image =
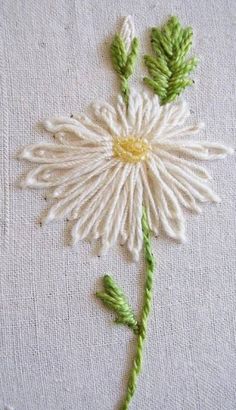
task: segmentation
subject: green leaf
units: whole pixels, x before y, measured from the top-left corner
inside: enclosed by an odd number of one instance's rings
[[[96,295],[103,303],[109,309],[116,313],[115,323],[125,325],[132,329],[136,335],[138,332],[138,323],[136,319],[132,309],[129,304],[123,292],[117,285],[113,278],[109,275],[105,275],[103,279],[104,292],[97,292]]]
[[[126,63],[124,71],[125,78],[128,79],[132,74],[133,73],[137,57],[139,45],[138,39],[136,37],[132,40],[131,45],[130,52],[127,57]]]
[[[160,98],[161,105],[174,101],[185,88],[193,83],[189,76],[196,66],[198,61],[195,57],[187,60],[186,57],[190,50],[192,45],[192,41],[193,33],[191,27],[183,28],[181,25],[177,17],[173,16],[168,21],[161,29],[155,28],[151,29],[151,43],[154,54],[154,56],[144,55],[144,62],[148,70],[150,78],[146,77],[144,79],[145,84],[149,86]]]
[[[121,37],[117,34],[114,38],[111,45],[111,54],[113,66],[115,70],[119,75],[123,76],[124,74],[124,70],[127,60],[127,54],[126,52],[124,43]]]

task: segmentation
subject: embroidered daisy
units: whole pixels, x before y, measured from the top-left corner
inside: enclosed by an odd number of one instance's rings
[[[76,115],[72,118],[54,118],[44,123],[45,129],[54,134],[57,143],[28,145],[21,154],[21,158],[40,164],[28,174],[22,184],[23,187],[38,188],[52,188],[51,197],[56,200],[48,213],[45,222],[67,217],[75,222],[72,229],[73,244],[82,239],[101,240],[103,251],[119,241],[125,242],[134,259],[138,259],[143,243],[141,220],[143,204],[145,206],[151,230],[157,236],[163,230],[167,236],[180,241],[185,241],[185,224],[182,207],[193,211],[200,212],[199,202],[218,202],[219,198],[206,183],[211,178],[206,170],[192,160],[212,160],[224,157],[233,151],[220,144],[194,141],[190,138],[198,132],[202,125],[184,126],[185,120],[190,115],[185,101],[160,107],[157,96],[131,91],[128,109],[119,95],[116,106],[105,103],[92,106],[92,116]]]

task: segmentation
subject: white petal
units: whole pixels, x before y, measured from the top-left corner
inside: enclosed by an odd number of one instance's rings
[[[178,201],[174,193],[168,186],[161,177],[155,162],[152,159],[149,164],[150,168],[150,175],[149,177],[152,181],[155,188],[154,192],[154,196],[158,209],[160,219],[163,228],[167,235],[172,238],[177,239],[183,242],[185,241],[185,227],[183,214]]]
[[[231,148],[219,143],[201,142],[198,143],[207,150],[208,157],[206,158],[209,160],[222,159],[226,157],[228,155],[232,155],[234,154],[234,150]]]
[[[127,205],[121,222],[120,233],[121,241],[123,245],[127,240],[131,228],[132,218],[132,214],[130,210],[132,206],[133,200],[133,195],[134,185],[136,181],[137,177],[137,166],[133,166],[131,169],[129,177],[128,177],[125,185],[125,189],[127,193]]]
[[[160,158],[164,161],[166,160],[177,165],[181,166],[186,170],[195,174],[198,178],[207,180],[211,180],[212,178],[206,169],[199,165],[189,160],[184,159],[170,153],[166,151],[159,149],[155,154],[154,152],[154,156]]]
[[[200,207],[197,204],[194,197],[183,185],[180,181],[171,174],[169,173],[167,168],[159,157],[155,157],[159,171],[163,180],[170,188],[175,194],[177,198],[181,205],[182,205],[186,208],[194,211],[200,213],[201,211]]]
[[[70,139],[70,143],[74,142],[77,144],[81,141],[86,140],[87,143],[100,143],[103,139],[100,134],[98,134],[85,126],[84,124],[73,118],[60,117],[56,117],[51,119],[46,120],[43,124],[45,129],[55,135],[59,134],[59,138],[65,140],[68,135]],[[75,138],[71,139],[71,134]],[[78,141],[75,141],[77,137]]]
[[[132,168],[131,164],[126,164],[123,168],[119,178],[120,179],[116,178],[116,185],[114,190],[113,195],[110,196],[110,200],[103,212],[100,222],[98,230],[100,232],[100,236],[102,240],[102,249],[103,251],[109,248],[116,240],[121,226],[119,222],[122,220],[120,216],[118,216],[118,223],[116,219],[120,211],[117,207],[118,204],[121,211],[123,207],[120,202],[120,198],[122,197],[122,194],[125,190],[126,183]],[[113,229],[114,225],[117,225],[115,229]]]
[[[92,230],[97,222],[101,220],[101,213],[106,210],[109,205],[109,201],[113,200],[116,193],[116,188],[118,181],[122,181],[122,174],[125,172],[123,164],[118,162],[116,167],[110,173],[110,175],[107,180],[98,192],[91,199],[86,206],[85,212],[82,212],[78,221],[74,226],[72,232],[73,242],[76,243],[80,239],[84,238],[90,235]],[[99,237],[101,236],[100,230],[98,233]],[[78,213],[80,212],[80,208],[78,208]]]
[[[156,116],[157,110],[157,108],[155,104],[153,106],[153,97],[152,100],[146,92],[143,92],[142,96],[143,100],[143,106],[142,121],[142,125],[141,134],[146,136],[146,133],[148,125],[149,125],[151,120],[152,120],[153,116]],[[159,107],[159,102],[158,105]]]
[[[77,185],[77,187],[70,192],[66,197],[56,202],[50,209],[44,221],[46,223],[56,219],[63,218],[70,215],[72,211],[85,204],[92,196],[96,195],[96,192],[102,187],[106,180],[107,175],[109,171],[109,169],[104,172],[100,173],[99,177],[94,178],[91,180],[86,179],[81,181],[81,183]]]
[[[109,161],[100,161],[100,163],[95,163],[95,166],[91,167],[91,164],[89,164],[89,167],[86,171],[86,168],[83,168],[83,173],[81,170],[79,177],[77,176],[65,182],[65,184],[61,184],[54,189],[52,193],[48,196],[51,198],[56,198],[61,199],[67,196],[76,189],[80,188],[83,184],[83,186],[89,183],[91,179],[99,178],[100,174],[105,174],[106,171],[113,168],[118,163],[114,160]]]
[[[140,131],[141,135],[150,140],[153,138],[153,130],[159,122],[160,121],[161,109],[159,105],[159,101],[157,96],[155,95],[151,98],[146,94],[144,92],[143,97],[143,111],[142,126]]]
[[[68,183],[74,183],[78,178],[97,167],[105,164],[104,159],[97,158],[97,155],[96,158],[90,157],[90,162],[89,160],[78,162],[73,166],[69,163],[40,165],[29,172],[21,183],[21,186],[25,188],[27,187],[34,188],[47,188],[65,184]]]
[[[108,173],[106,173],[106,178],[102,184],[98,188],[96,194],[92,195],[86,202],[81,201],[78,205],[77,209],[75,210],[74,219],[80,218],[81,222],[81,225],[86,222],[85,230],[89,232],[90,230],[89,226],[94,224],[94,220],[96,220],[100,218],[102,212],[105,208],[105,204],[108,199],[114,193],[110,191],[115,188],[115,182],[119,177],[122,171],[122,164],[116,162],[116,165],[108,170]],[[89,181],[88,186],[91,185]]]
[[[202,202],[219,202],[220,198],[213,192],[209,186],[208,186],[198,178],[190,173],[188,170],[185,170],[178,165],[172,163],[167,161],[163,161],[169,173],[175,177],[179,181],[187,188],[188,188],[190,193],[192,193],[195,198]]]
[[[74,189],[67,197],[57,201],[49,210],[46,216],[43,220],[42,222],[46,224],[52,221],[56,220],[63,219],[67,216],[69,218],[73,210],[77,205],[79,196],[79,193],[77,189]]]
[[[89,129],[92,133],[95,133],[106,139],[106,140],[111,138],[111,134],[105,128],[101,126],[95,118],[90,118],[84,114],[75,114],[74,117],[76,119],[84,126]]]
[[[133,205],[130,209],[130,213],[132,214],[132,221],[127,241],[127,246],[133,257],[134,261],[138,261],[139,257],[142,247],[143,242],[142,223],[141,224],[142,218],[143,196],[143,187],[141,181],[140,175],[138,175],[137,180],[135,186],[133,200]]]
[[[142,247],[142,227],[141,230],[141,244],[140,241],[140,232],[142,213],[142,186],[140,178],[140,164],[136,164],[136,166],[133,166],[125,184],[125,189],[127,192],[127,205],[123,216],[121,225],[120,230],[120,235],[123,245],[126,241],[134,260],[138,260],[139,254]],[[140,221],[138,219],[140,215]]]
[[[25,159],[31,162],[42,163],[46,164],[47,163],[55,163],[70,162],[80,158],[80,150],[78,147],[70,146],[65,146],[57,144],[52,144],[47,143],[43,144],[35,144],[26,146],[22,151],[19,156],[21,159]]]
[[[153,102],[152,113],[150,114],[149,123],[146,128],[145,130],[146,134],[146,138],[150,139],[148,140],[153,140],[157,135],[161,135],[162,130],[167,128],[165,113],[166,107],[161,107],[159,106],[159,102],[157,96],[153,96]]]
[[[128,136],[130,131],[129,126],[127,119],[127,108],[126,104],[125,104],[122,96],[120,95],[118,96],[117,109],[117,114],[121,124],[122,130],[122,135],[127,136]]]
[[[54,165],[49,164],[47,165],[41,165],[35,168],[28,173],[21,183],[21,187],[24,188],[28,187],[31,188],[47,188],[59,185],[61,183],[63,183],[69,179],[73,178],[78,172],[77,168],[73,168],[68,170],[62,170],[62,168]]]
[[[104,128],[108,130],[111,135],[117,136],[121,136],[123,131],[116,111],[110,104],[106,103],[96,103],[92,105],[93,112],[98,121],[101,123]]]
[[[177,127],[181,126],[185,123],[187,118],[189,117],[190,113],[187,103],[183,100],[182,101],[172,104],[174,103],[168,104],[166,106],[165,115],[166,121],[168,124],[168,126]]]
[[[106,240],[103,240],[103,251],[107,244],[111,246],[117,242],[123,223],[123,221],[126,215],[127,207],[127,199],[128,195],[127,194],[128,192],[126,188],[126,184],[125,184],[123,189],[117,202],[116,202],[112,220],[110,225],[110,229]],[[97,238],[101,235],[97,232],[100,232],[99,226],[101,225],[105,225],[106,221],[106,213],[104,213],[103,216],[103,220],[102,220],[95,225],[92,231],[91,236]]]
[[[183,125],[189,115],[189,110],[186,103],[183,101],[179,103],[175,104],[167,104],[159,108],[159,104],[155,100],[155,104],[158,109],[158,115],[154,116],[147,131],[148,134],[150,134],[150,139],[159,139],[165,138],[166,135],[173,132],[174,136],[178,131],[178,127]]]
[[[134,90],[131,90],[130,96],[129,98],[128,113],[127,115],[130,128],[132,135],[140,135],[142,132],[142,128],[143,108],[143,103],[147,102],[143,100],[143,96],[139,93]]]
[[[134,23],[133,20],[132,16],[126,16],[124,20],[120,33],[120,35],[124,42],[125,46],[127,52],[131,51],[130,50],[131,43],[134,37],[135,33]]]
[[[102,240],[102,243],[100,251],[103,253],[115,243],[117,242],[122,228],[124,218],[126,218],[127,209],[128,205],[128,191],[126,187],[127,185],[128,175],[126,174],[124,183],[120,190],[120,194],[114,204],[111,196],[107,207],[102,212],[100,221],[96,225],[96,232],[99,232],[99,236]],[[115,189],[114,194],[115,196]]]
[[[189,157],[200,160],[212,160],[224,158],[228,154],[232,154],[233,150],[221,144],[190,141],[180,141],[178,142],[170,141],[166,141],[159,144],[160,148],[169,152],[173,153],[177,153],[185,157]]]
[[[143,164],[140,171],[143,185],[143,189],[144,203],[147,213],[150,228],[157,236],[159,233],[159,216],[158,209],[156,205],[155,200],[153,196],[153,190],[151,185],[150,187],[150,180],[148,179],[146,166],[147,165]]]
[[[73,183],[70,182],[66,185],[61,185],[54,191],[52,196],[59,199],[50,209],[44,221],[46,223],[56,219],[62,218],[66,216],[70,219],[78,218],[79,212],[84,205],[86,210],[86,204],[90,199],[90,198],[95,196],[98,191],[103,187],[109,178],[109,174],[113,173],[114,161],[112,166],[112,161],[110,164],[106,164],[102,167],[103,166],[98,167],[93,171],[87,174],[83,177],[79,178],[79,182]]]
[[[165,132],[163,132],[155,142],[156,144],[160,143],[161,144],[163,140],[174,138],[174,139],[188,137],[197,134],[204,126],[203,122],[192,126],[188,126],[183,128],[174,128]],[[179,141],[180,143],[182,142],[180,141]]]

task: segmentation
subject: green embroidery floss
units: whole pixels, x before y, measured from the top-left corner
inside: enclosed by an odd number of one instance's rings
[[[188,77],[189,73],[194,69],[197,64],[196,57],[186,61],[185,57],[191,47],[193,34],[191,28],[182,29],[177,17],[171,17],[165,26],[160,30],[156,28],[152,29],[151,39],[152,47],[155,53],[155,57],[149,56],[144,57],[145,63],[148,69],[151,78],[144,78],[144,82],[160,97],[160,103],[163,105],[175,100],[180,93],[193,82]],[[142,221],[143,244],[146,267],[146,275],[143,304],[140,321],[138,322],[131,307],[128,302],[123,292],[117,285],[112,277],[106,275],[103,279],[104,292],[97,292],[96,295],[102,302],[107,307],[116,314],[115,323],[128,326],[137,336],[137,348],[128,382],[126,394],[120,410],[128,410],[131,401],[134,395],[137,385],[137,380],[142,368],[144,343],[147,335],[147,324],[151,308],[153,289],[153,281],[155,266],[155,260],[152,252],[151,239],[151,234],[145,207],[143,207]],[[133,37],[132,27],[130,27],[130,21],[126,20],[124,26],[128,26],[122,30],[125,38],[121,35],[117,34],[114,38],[111,47],[111,55],[114,69],[118,74],[121,80],[121,93],[126,104],[128,106],[130,91],[128,81],[134,70],[135,62],[137,57],[138,45],[137,37]],[[127,49],[127,36],[129,45]]]
[[[121,95],[116,106],[108,104],[95,104],[93,108],[94,117],[80,115],[73,118],[55,117],[44,122],[45,129],[54,134],[57,144],[32,144],[21,151],[20,158],[40,164],[30,171],[22,183],[22,187],[39,188],[53,188],[51,195],[55,200],[46,217],[45,222],[67,217],[75,221],[71,233],[74,244],[83,239],[96,240],[100,238],[103,251],[121,240],[126,244],[134,259],[137,261],[143,246],[146,265],[146,276],[142,312],[138,321],[124,293],[111,276],[105,275],[103,279],[104,290],[96,294],[103,304],[116,314],[115,323],[129,327],[137,337],[137,347],[123,403],[120,409],[127,410],[136,390],[137,380],[142,368],[144,343],[146,338],[148,318],[151,310],[155,261],[152,253],[150,224],[153,233],[158,234],[160,225],[168,237],[185,241],[184,218],[181,207],[196,211],[200,210],[196,202],[218,202],[219,198],[202,180],[209,180],[209,174],[202,168],[188,160],[189,155],[193,159],[210,159],[223,158],[234,151],[221,144],[191,141],[183,142],[183,137],[194,134],[201,128],[200,125],[181,127],[190,112],[184,102],[167,106],[161,111],[157,98],[146,93],[130,93],[128,81],[134,69],[138,47],[138,41],[134,34],[134,25],[130,16],[125,19],[120,33],[114,37],[111,47],[111,54],[114,68],[121,80]],[[192,28],[182,28],[177,18],[173,16],[162,29],[153,28],[151,38],[155,57],[146,56],[145,61],[151,78],[144,78],[146,82],[160,98],[161,104],[173,101],[191,81],[188,76],[196,64],[196,59],[185,60],[186,55],[190,49],[192,40]],[[66,171],[61,175],[57,175],[60,170]]]
[[[111,310],[116,313],[115,323],[125,325],[132,329],[135,334],[138,334],[139,328],[137,321],[133,312],[123,292],[117,285],[112,277],[106,274],[103,278],[103,283],[105,292],[97,292],[96,295],[102,302],[103,304]]]
[[[133,367],[129,378],[126,396],[123,404],[120,410],[127,410],[134,394],[136,389],[137,383],[137,379],[142,367],[144,342],[146,338],[147,326],[148,317],[150,312],[152,300],[153,284],[153,277],[155,266],[155,260],[153,255],[152,250],[150,235],[150,230],[145,209],[143,207],[142,224],[143,237],[144,249],[144,254],[146,265],[146,279],[144,293],[144,300],[140,323],[139,324],[139,329],[136,355],[133,363]]]
[[[119,34],[116,34],[112,42],[111,47],[111,55],[113,66],[115,70],[119,76],[121,80],[121,91],[124,101],[128,106],[129,93],[130,95],[129,83],[128,81],[131,75],[133,74],[137,57],[139,45],[139,40],[135,37],[133,38],[128,51],[126,47],[124,40]]]
[[[151,32],[151,43],[155,56],[144,55],[144,61],[151,78],[145,77],[144,81],[147,86],[149,86],[160,98],[161,105],[174,101],[185,88],[194,82],[189,77],[190,72],[196,67],[198,60],[194,57],[186,61],[186,56],[191,48],[193,34],[191,26],[183,29],[177,17],[173,16],[168,21],[163,27],[163,29],[153,28]]]
[[[144,254],[146,265],[146,277],[144,293],[144,299],[140,322],[138,323],[130,306],[127,301],[127,300],[122,291],[117,285],[112,277],[105,275],[103,279],[103,283],[105,292],[97,292],[96,295],[102,302],[106,306],[111,310],[115,312],[117,316],[115,323],[127,325],[137,336],[137,349],[132,368],[129,378],[126,396],[120,410],[127,410],[136,390],[138,376],[142,368],[144,343],[146,338],[148,317],[151,309],[153,285],[153,277],[155,266],[155,262],[152,250],[149,225],[145,208],[143,208],[142,222],[142,226],[144,250]]]

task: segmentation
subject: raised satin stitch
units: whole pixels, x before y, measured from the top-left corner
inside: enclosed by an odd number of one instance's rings
[[[128,326],[137,337],[137,349],[127,388],[127,392],[121,410],[127,409],[136,389],[137,378],[142,366],[143,347],[147,331],[147,321],[151,306],[154,268],[155,264],[151,248],[151,234],[158,236],[161,229],[167,236],[179,241],[185,242],[185,224],[183,208],[197,212],[201,211],[200,204],[204,202],[219,202],[219,198],[209,186],[210,175],[197,161],[221,159],[234,151],[222,144],[196,140],[194,136],[202,130],[202,123],[185,125],[190,113],[186,102],[180,99],[172,103],[190,82],[188,75],[196,65],[196,58],[185,61],[192,42],[192,30],[182,28],[176,17],[171,18],[162,30],[154,29],[150,35],[155,57],[145,56],[145,62],[151,77],[144,82],[155,92],[148,90],[138,91],[130,86],[129,81],[136,63],[138,48],[138,40],[134,35],[134,24],[130,16],[125,19],[121,31],[114,38],[111,45],[111,56],[114,68],[121,81],[121,91],[116,103],[112,105],[106,102],[93,104],[91,116],[74,114],[73,118],[55,117],[44,122],[45,129],[54,135],[56,142],[49,144],[36,144],[25,147],[20,157],[38,165],[30,171],[22,183],[22,187],[39,188],[47,188],[54,203],[49,210],[44,222],[66,218],[75,221],[71,232],[73,244],[83,239],[96,240],[100,238],[102,251],[120,242],[125,243],[134,260],[138,261],[143,247],[146,264],[146,277],[143,307],[138,321],[124,293],[110,276],[106,275],[103,281],[104,290],[97,293],[97,297],[116,315],[116,323]]]

